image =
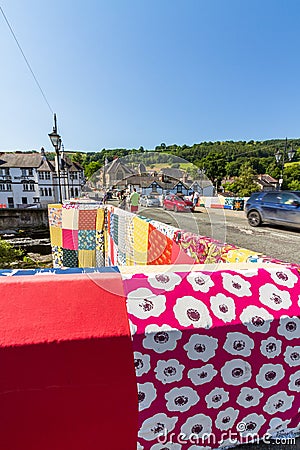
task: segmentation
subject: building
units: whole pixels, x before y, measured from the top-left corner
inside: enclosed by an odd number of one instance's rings
[[[189,185],[189,189],[200,194],[200,196],[207,197],[213,197],[215,193],[215,188],[212,183],[209,179],[202,179],[198,181],[195,181],[191,184]]]
[[[104,165],[102,169],[100,169],[99,178],[98,182],[100,187],[113,188],[117,183],[121,182],[127,178],[131,176],[136,174],[136,172],[118,158],[116,158],[111,162]]]
[[[267,174],[266,174],[257,175],[255,181],[259,186],[260,189],[265,191],[268,190],[276,190],[278,187],[278,180],[274,178]]]
[[[17,152],[13,153],[0,153],[0,204],[4,204],[9,208],[44,207],[48,204],[60,201],[60,189],[62,196],[62,200],[80,196],[82,187],[85,181],[83,168],[78,163],[74,163],[66,156],[62,153],[59,161],[60,169],[60,177],[58,177],[58,162],[48,160],[43,148],[40,153],[36,152],[28,153]]]
[[[257,190],[267,191],[274,190],[278,189],[278,180],[274,178],[267,174],[260,174],[254,176],[253,180],[257,185]],[[231,178],[227,178],[223,179],[221,183],[224,188],[225,183],[226,184],[230,184],[235,182],[235,180],[239,177],[233,177]]]

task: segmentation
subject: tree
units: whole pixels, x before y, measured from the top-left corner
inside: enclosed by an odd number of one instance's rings
[[[230,184],[229,189],[233,192],[239,196],[243,197],[247,197],[251,195],[251,193],[258,191],[258,186],[255,182],[255,173],[252,167],[249,162],[245,162],[241,167],[239,176],[234,182]]]
[[[284,182],[283,187],[292,190],[300,190],[300,163],[292,163],[288,165],[286,165],[284,172]]]
[[[85,155],[81,154],[83,153],[77,152],[71,155],[71,159],[73,162],[77,162],[78,163],[82,166],[84,165],[85,159]]]
[[[95,172],[96,172],[100,169],[101,165],[99,161],[93,161],[86,165],[85,170],[85,175],[88,180]]]

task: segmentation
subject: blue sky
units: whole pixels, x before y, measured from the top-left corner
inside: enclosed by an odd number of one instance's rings
[[[223,140],[258,140],[299,137],[300,81],[300,36],[299,32],[300,0],[88,0],[84,1],[74,0],[2,0],[1,5],[58,119],[59,130],[66,148],[87,151],[95,151],[105,148],[153,148],[162,142],[192,145],[196,142]],[[52,114],[40,93],[3,19],[0,14],[1,93],[0,102],[0,150],[52,149],[47,134],[52,130]]]

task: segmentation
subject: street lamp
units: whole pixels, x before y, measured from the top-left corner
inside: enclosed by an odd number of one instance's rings
[[[48,135],[55,150],[57,161],[58,178],[59,196],[59,200],[61,204],[62,202],[62,191],[61,187],[60,170],[60,160],[59,153],[61,146],[61,138],[59,134],[57,132],[57,125],[56,114],[54,114],[54,124],[52,133],[49,133]]]
[[[296,153],[292,146],[291,146],[288,151],[287,146],[287,137],[285,141],[285,146],[283,150],[279,150],[277,147],[275,154],[275,157],[277,164],[281,163],[281,173],[279,181],[279,190],[283,189],[282,188],[284,170],[284,166],[286,161],[291,161]]]
[[[205,168],[201,168],[203,169],[198,169],[198,172],[197,170],[199,177],[200,175],[200,182],[201,194],[203,197],[203,190],[204,192],[203,185],[203,179],[205,175]]]

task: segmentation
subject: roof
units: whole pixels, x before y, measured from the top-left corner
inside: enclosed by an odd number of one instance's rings
[[[277,180],[269,175],[267,174],[262,174],[257,176],[257,179],[268,184],[273,184],[273,183],[277,184],[278,180]]]
[[[177,179],[181,179],[184,175],[185,172],[184,171],[177,168],[162,168],[160,172],[160,173],[169,177],[171,177]]]
[[[157,178],[151,176],[147,176],[131,175],[133,176],[126,177],[116,183],[115,182],[115,186],[118,186],[126,184],[134,185],[138,185],[142,187],[146,188],[152,185],[154,182],[163,188],[164,183],[160,182]]]
[[[40,171],[54,172],[55,171],[55,167],[54,166],[51,162],[46,159],[45,158],[42,162],[42,163],[38,168],[37,170]]]
[[[213,184],[210,180],[206,179],[208,180],[202,179],[204,180],[196,180],[192,182],[189,186],[190,189],[192,189],[194,185],[198,185],[201,188],[205,188],[209,186],[213,186]]]
[[[62,160],[67,167],[68,170],[73,172],[78,171],[82,171],[83,169],[83,168],[78,162],[74,161],[72,161],[72,159],[64,154],[62,156]]]
[[[55,171],[55,165],[46,158],[44,154],[38,153],[0,153],[0,167],[13,168],[35,168],[39,171]],[[79,171],[83,170],[80,164],[76,162],[72,162],[70,158],[64,155],[62,159],[62,166],[66,166],[68,170],[73,171]]]
[[[106,173],[116,172],[120,166],[121,166],[125,173],[131,174],[135,174],[135,171],[133,170],[125,164],[118,158],[117,158],[105,166],[104,167]]]
[[[0,156],[0,167],[15,168],[38,168],[41,164],[43,160],[43,156],[39,153],[2,153]]]

